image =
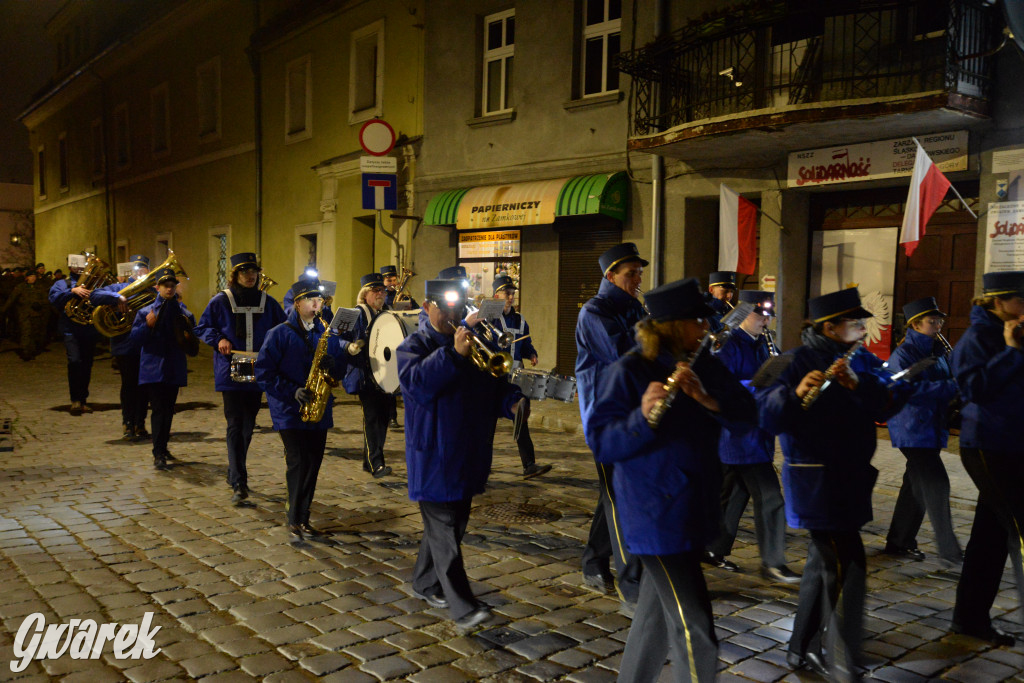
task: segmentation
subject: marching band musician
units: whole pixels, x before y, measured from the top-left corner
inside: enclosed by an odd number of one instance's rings
[[[230,259],[231,269],[227,288],[212,297],[200,318],[196,333],[201,340],[215,349],[214,360],[215,389],[223,397],[228,462],[227,481],[233,492],[231,502],[237,506],[249,497],[247,463],[247,454],[262,401],[263,390],[257,382],[235,382],[231,376],[232,354],[237,351],[252,353],[258,352],[270,330],[286,320],[284,312],[276,300],[258,288],[261,268],[255,253],[243,252],[232,255]]]
[[[603,277],[597,294],[581,307],[576,327],[577,357],[575,368],[580,409],[585,439],[589,446],[588,419],[595,400],[600,393],[606,369],[634,346],[634,326],[646,316],[645,309],[638,299],[643,269],[649,262],[640,257],[636,245],[628,242],[611,247],[598,258]],[[638,559],[630,555],[624,545],[616,512],[613,484],[613,465],[609,462],[596,462],[600,487],[600,497],[592,521],[587,544],[582,559],[584,584],[606,592],[617,588],[625,612],[631,615],[639,594],[641,565]],[[611,578],[608,559],[613,557],[616,565],[617,585]]]
[[[168,459],[173,459],[167,448],[179,388],[187,385],[187,356],[179,341],[181,317],[185,317],[193,327],[195,323],[194,316],[179,299],[175,292],[179,281],[173,268],[163,268],[156,272],[157,297],[154,302],[138,310],[130,333],[132,342],[140,349],[139,384],[146,387],[150,402],[153,445],[154,467],[160,471],[168,468]]]
[[[640,683],[657,681],[671,649],[673,681],[713,681],[717,671],[717,645],[711,603],[700,565],[705,546],[717,532],[721,471],[716,453],[721,424],[729,424],[737,431],[756,425],[756,406],[752,394],[710,353],[691,366],[679,359],[695,352],[708,328],[706,319],[713,311],[704,301],[696,277],[660,286],[644,295],[650,314],[637,328],[638,347],[612,364],[588,415],[587,432],[598,463],[615,463],[613,486],[627,548],[643,565],[638,602],[620,665],[619,680]],[[667,396],[666,378],[679,368],[679,395],[656,429],[648,421],[653,406]]]
[[[466,530],[473,496],[483,492],[491,469],[493,440],[497,417],[512,418],[523,396],[517,387],[482,370],[470,360],[474,347],[469,328],[458,324],[465,312],[466,290],[460,280],[431,280],[426,283],[423,308],[426,318],[421,318],[416,332],[408,336],[397,348],[399,377],[406,408],[406,452],[409,498],[419,504],[424,527],[423,536],[414,570],[412,584],[415,595],[435,608],[447,608],[458,630],[465,634],[491,617],[488,606],[474,598],[462,559],[461,542]]]
[[[385,302],[389,308],[394,308],[394,304],[398,294],[397,288],[398,280],[398,271],[396,266],[392,265],[388,265],[380,268],[380,274],[382,275],[387,294]],[[410,304],[409,310],[415,310],[421,307],[410,295],[406,294],[406,299]]]
[[[733,309],[731,302],[736,296],[736,273],[731,271],[719,271],[710,273],[708,291],[704,296],[706,301],[712,308],[714,312],[709,318],[712,333],[716,333],[722,329],[720,321],[723,316]]]
[[[140,350],[138,346],[132,339],[130,329],[126,332],[110,338],[110,349],[116,360],[121,382],[120,396],[123,424],[123,439],[142,439],[150,436],[145,427],[145,423],[148,411],[148,401],[147,392],[141,389],[139,384]],[[126,305],[125,299],[118,293],[137,280],[149,275],[150,259],[143,255],[137,254],[130,257],[133,269],[131,278],[123,282],[116,282],[93,291],[90,296],[90,300],[94,306],[107,305]]]
[[[346,392],[358,395],[363,414],[364,451],[363,469],[377,479],[391,474],[392,468],[384,462],[384,447],[394,397],[381,391],[370,376],[368,337],[369,328],[374,319],[387,309],[384,280],[379,273],[369,273],[360,279],[361,288],[357,295],[357,307],[361,314],[350,332],[345,335],[347,342],[346,348],[351,357],[343,382]]]
[[[516,289],[514,281],[509,275],[500,275],[492,282],[493,298],[504,300],[504,308],[501,316],[489,322],[496,328],[512,334],[515,339],[530,335],[529,327],[522,315],[516,311],[513,305]],[[537,465],[535,461],[535,448],[529,433],[528,419],[524,419],[521,427],[517,445],[523,467],[523,478],[529,479],[543,474],[551,470],[551,464]],[[513,360],[514,367],[523,367],[525,358],[529,360],[532,366],[536,366],[538,362],[538,355],[529,338],[514,342],[508,350]]]
[[[741,518],[748,502],[753,498],[756,535],[762,563],[761,574],[772,581],[792,584],[800,582],[800,577],[785,565],[785,539],[786,527],[784,505],[779,480],[774,467],[775,437],[759,428],[738,433],[723,428],[719,444],[719,457],[722,463],[723,483],[721,493],[722,531],[709,547],[706,562],[733,572],[740,569],[727,558],[733,547]],[[770,355],[764,333],[774,314],[774,293],[765,291],[741,290],[738,301],[755,304],[755,308],[731,335],[717,354],[717,358],[740,380],[750,380]]]
[[[80,261],[82,255],[68,254],[69,276],[54,283],[48,294],[50,304],[54,306],[58,316],[58,329],[63,338],[67,357],[67,371],[71,403],[70,411],[73,416],[92,412],[92,408],[86,402],[89,392],[89,387],[97,337],[97,332],[92,324],[83,325],[72,321],[64,310],[66,305],[74,296],[85,300],[92,292],[76,283],[84,268]]]
[[[313,279],[301,279],[291,286],[294,307],[286,322],[271,329],[260,349],[255,368],[257,381],[266,393],[274,429],[280,434],[285,450],[288,497],[287,520],[291,543],[302,542],[306,536],[318,540],[328,534],[310,524],[310,510],[325,449],[327,432],[333,425],[332,408],[333,396],[327,396],[323,418],[318,422],[306,422],[301,419],[301,407],[314,401],[316,397],[306,386],[320,339],[326,330],[318,315],[323,303],[320,287]],[[336,379],[341,379],[345,361],[339,337],[331,335],[326,345],[326,352],[320,360],[320,367]]]
[[[848,288],[809,300],[810,323],[805,324],[801,337],[803,345],[789,352],[794,359],[773,384],[757,391],[762,428],[779,436],[784,454],[783,480],[787,521],[790,527],[808,529],[811,537],[786,661],[794,668],[808,667],[831,680],[859,680],[866,577],[865,554],[859,530],[872,517],[871,494],[878,472],[870,463],[877,444],[876,424],[901,408],[909,385],[901,382],[890,388],[879,358],[855,344],[866,335],[864,319],[873,315],[862,307],[857,288]],[[826,369],[835,385],[827,392],[817,393],[827,378]],[[822,397],[813,403],[807,392]]]
[[[998,590],[1008,554],[1015,570],[1019,605],[1024,605],[1024,568],[1022,564],[1022,530],[1024,526],[1024,459],[1021,452],[1019,424],[1024,403],[1024,346],[1021,336],[1024,319],[1024,271],[987,272],[983,276],[983,295],[973,301],[969,326],[953,351],[952,369],[964,399],[960,438],[961,458],[965,469],[979,490],[974,521],[967,546],[952,619],[952,630],[1003,646],[1013,646],[1015,639],[1013,635],[992,626],[989,614]]]
[[[893,372],[907,368],[928,357],[936,357],[936,364],[926,370],[915,384],[914,394],[903,409],[887,421],[891,443],[903,453],[907,461],[904,476],[894,509],[885,547],[885,553],[923,561],[925,554],[918,549],[916,538],[926,511],[931,521],[940,558],[957,567],[962,561],[962,551],[953,528],[949,501],[950,489],[949,479],[939,453],[947,444],[949,432],[946,422],[946,415],[950,402],[958,396],[959,390],[951,372],[945,349],[937,338],[947,315],[940,311],[935,297],[926,297],[907,304],[902,308],[908,327],[906,336],[886,363],[886,367]]]

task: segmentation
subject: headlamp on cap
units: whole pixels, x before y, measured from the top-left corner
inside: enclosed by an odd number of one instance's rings
[[[444,300],[447,305],[452,306],[456,304],[461,298],[458,292],[452,291],[448,291],[444,293]]]
[[[318,273],[317,269],[313,268],[307,268],[304,272],[304,274],[307,278],[314,279],[318,277]]]

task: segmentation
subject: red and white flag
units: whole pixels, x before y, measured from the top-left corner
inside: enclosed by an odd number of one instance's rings
[[[931,160],[917,141],[916,146],[916,156],[902,225],[900,243],[904,244],[906,256],[910,257],[916,248],[921,238],[925,235],[927,223],[936,210],[951,186],[950,182]]]
[[[722,271],[730,271],[746,274],[754,274],[756,265],[756,228],[757,208],[754,204],[723,184],[720,187],[720,227],[718,269]]]

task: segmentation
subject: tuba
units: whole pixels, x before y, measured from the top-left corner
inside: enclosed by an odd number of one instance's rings
[[[268,290],[272,287],[279,283],[266,275],[265,275],[261,269],[258,284],[258,291],[264,292]]]
[[[396,287],[396,292],[394,300],[395,302],[409,300],[410,296],[403,291],[407,285],[410,278],[416,274],[409,268],[402,267],[402,275]]]
[[[187,274],[172,250],[168,250],[168,257],[145,277],[132,283],[118,293],[125,299],[128,310],[122,314],[119,305],[104,305],[96,307],[92,316],[92,322],[100,333],[108,337],[114,337],[129,332],[137,312],[154,301],[157,295],[153,288],[156,284],[156,273],[165,268],[172,268],[178,276],[188,279]]]
[[[84,287],[91,291],[111,284],[117,280],[109,271],[109,264],[94,255],[90,255],[85,268],[79,278],[76,286]],[[65,313],[73,322],[84,325],[91,324],[94,311],[94,307],[88,297],[84,298],[74,296],[65,305]]]
[[[318,342],[313,358],[310,372],[305,385],[306,389],[313,393],[314,397],[310,403],[304,404],[300,407],[300,417],[303,422],[321,422],[334,386],[338,386],[338,381],[325,370],[320,367],[321,360],[327,352],[329,340],[333,333],[323,318],[322,314],[317,314],[325,329]]]

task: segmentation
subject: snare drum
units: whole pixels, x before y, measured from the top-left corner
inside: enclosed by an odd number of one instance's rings
[[[542,400],[547,397],[546,388],[548,386],[550,377],[549,373],[542,371],[520,368],[513,371],[511,375],[511,382],[519,387],[526,398],[533,400]]]
[[[398,373],[396,348],[403,340],[417,329],[419,315],[418,311],[386,311],[377,316],[372,322],[368,331],[368,352],[370,375],[377,386],[386,393],[393,394],[399,391],[400,387]]]
[[[256,382],[255,372],[254,368],[256,359],[256,355],[244,355],[237,353],[233,353],[230,363],[230,379],[235,382],[244,383]]]
[[[552,398],[566,402],[572,402],[575,398],[577,389],[575,377],[551,374],[547,384],[546,391],[546,396]]]

